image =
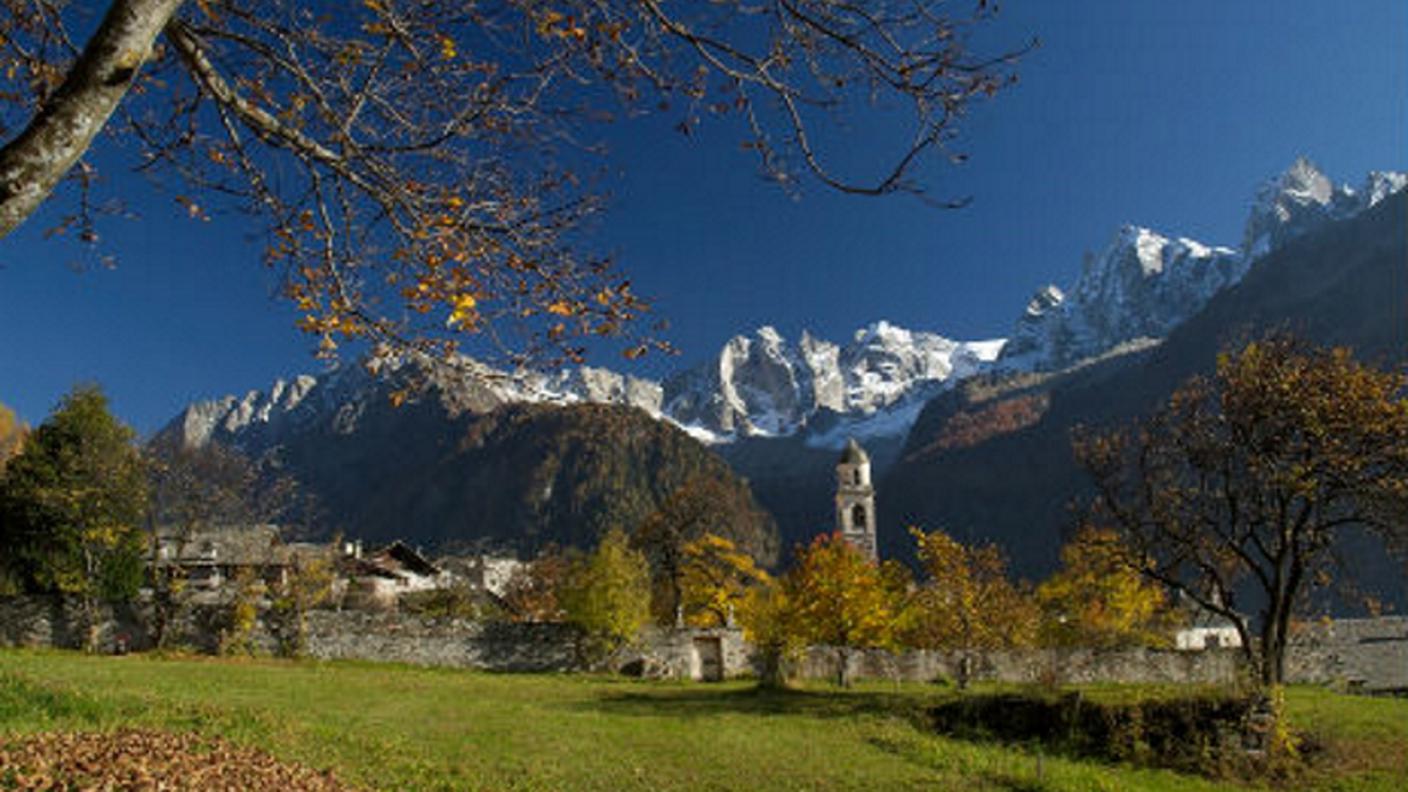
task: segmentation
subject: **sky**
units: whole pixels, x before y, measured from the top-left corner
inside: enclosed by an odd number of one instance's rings
[[[1020,63],[1020,84],[971,109],[957,146],[969,160],[920,172],[936,196],[972,198],[966,209],[945,212],[901,195],[880,199],[841,196],[811,182],[795,197],[763,181],[739,146],[740,129],[713,121],[689,137],[672,132],[664,119],[631,120],[609,130],[611,213],[596,225],[594,244],[612,252],[639,292],[653,298],[680,356],[632,364],[608,355],[588,362],[648,376],[704,361],[731,336],[769,323],[791,338],[804,328],[838,343],[877,319],[962,340],[1004,337],[1038,286],[1073,283],[1085,251],[1099,251],[1126,222],[1212,244],[1237,245],[1255,187],[1305,154],[1337,182],[1360,183],[1369,170],[1408,170],[1408,4],[1400,0],[1321,1],[1006,0],[978,44],[1011,48],[1037,37],[1041,45]],[[195,400],[265,388],[275,379],[320,370],[309,339],[295,331],[293,309],[275,297],[277,282],[259,263],[260,246],[238,216],[192,221],[140,179],[117,172],[141,219],[106,224],[102,230],[116,267],[74,266],[76,247],[42,238],[59,210],[50,206],[0,244],[0,400],[37,425],[74,383],[97,382],[108,392],[117,414],[147,435]],[[870,155],[891,140],[884,123],[856,125],[841,151]]]

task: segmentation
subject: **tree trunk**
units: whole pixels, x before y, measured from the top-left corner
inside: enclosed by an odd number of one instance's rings
[[[964,648],[959,655],[956,672],[957,675],[956,682],[958,690],[966,690],[970,684],[972,673],[972,659],[971,650]]]
[[[1261,682],[1267,689],[1284,684],[1285,675],[1285,659],[1287,647],[1288,618],[1278,609],[1267,615],[1267,622],[1262,631],[1261,648]]]
[[[787,682],[783,654],[781,650],[774,647],[763,647],[762,652],[762,665],[760,675],[760,686],[769,689],[780,689],[786,687]]]
[[[113,0],[106,16],[57,91],[38,112],[20,135],[0,149],[0,239],[8,235],[38,208],[68,171],[80,160],[129,89],[142,63],[149,57],[154,40],[184,0]]]
[[[1264,622],[1261,629],[1260,646],[1260,681],[1263,687],[1268,689],[1282,683],[1284,676],[1284,664],[1285,642],[1284,622],[1282,610],[1288,606],[1273,594],[1271,602],[1263,613]]]
[[[845,688],[851,687],[850,663],[850,650],[846,647],[838,647],[836,650],[836,683],[838,687]]]
[[[84,653],[95,654],[99,651],[100,626],[98,615],[98,608],[96,600],[91,594],[83,594],[82,599],[82,606],[84,625]]]

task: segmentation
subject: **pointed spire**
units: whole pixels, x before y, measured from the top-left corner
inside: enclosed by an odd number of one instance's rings
[[[861,464],[869,464],[870,460],[867,454],[854,437],[850,437],[842,454],[838,464],[854,465]]]

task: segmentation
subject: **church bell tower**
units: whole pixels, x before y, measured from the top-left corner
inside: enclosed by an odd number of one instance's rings
[[[842,536],[874,561],[878,558],[876,534],[875,493],[871,478],[871,470],[869,456],[852,437],[848,442],[837,464],[836,525]]]

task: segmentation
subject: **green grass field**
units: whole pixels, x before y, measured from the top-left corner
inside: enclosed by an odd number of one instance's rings
[[[759,693],[747,682],[717,684],[657,683],[588,676],[500,675],[376,664],[184,659],[88,657],[72,653],[0,650],[0,733],[107,730],[127,725],[217,735],[320,769],[333,769],[343,779],[377,789],[950,789],[1035,790],[1218,789],[1238,787],[1192,776],[1039,755],[1032,749],[945,739],[924,733],[915,715],[925,704],[955,694],[935,686],[871,684],[845,693],[822,687],[779,693]],[[1292,719],[1329,742],[1318,767],[1294,783],[1298,787],[1333,789],[1408,789],[1408,701],[1340,696],[1319,690],[1296,689],[1289,696]]]

